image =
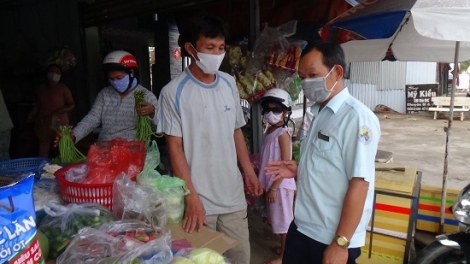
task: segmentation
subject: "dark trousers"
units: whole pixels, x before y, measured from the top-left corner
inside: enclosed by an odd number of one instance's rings
[[[286,242],[286,246],[283,257],[282,264],[322,264],[323,256],[324,252],[329,245],[323,244],[310,238],[303,234],[298,231],[296,225],[293,220],[290,226],[287,235]],[[356,264],[356,259],[360,256],[361,252],[360,248],[348,248],[349,255],[348,259],[347,264]]]

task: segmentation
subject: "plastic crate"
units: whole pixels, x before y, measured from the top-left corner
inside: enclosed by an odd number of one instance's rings
[[[5,175],[23,173],[27,173],[29,172],[34,173],[37,178],[39,179],[42,165],[52,162],[49,160],[51,159],[36,157],[33,158],[28,158],[14,159],[0,162],[0,175],[4,176]]]
[[[113,189],[113,183],[103,184],[82,184],[78,183],[70,182],[65,179],[65,175],[67,171],[74,167],[81,165],[82,164],[74,164],[62,168],[55,172],[54,175],[57,178],[58,182],[59,191],[61,199],[64,204],[75,203],[79,204],[84,203],[96,203],[102,205],[112,211]],[[132,180],[135,181],[136,177],[132,178]]]

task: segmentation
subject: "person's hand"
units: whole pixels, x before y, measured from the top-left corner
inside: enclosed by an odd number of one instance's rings
[[[205,214],[206,214],[204,207],[197,193],[192,193],[186,196],[186,206],[185,213],[182,226],[184,230],[188,233],[193,233],[196,229],[197,233],[201,231],[204,225],[207,225]]]
[[[54,141],[54,145],[52,146],[57,147],[58,147],[60,139],[61,139],[62,135],[61,133],[57,132],[56,135],[56,137]]]
[[[261,183],[258,178],[255,174],[247,174],[245,177],[245,183],[248,188],[248,194],[253,196],[257,197],[261,196],[263,192],[263,188]]]
[[[288,161],[281,161],[269,162],[267,166],[263,169],[265,169],[265,175],[273,177],[271,180],[273,182],[283,178],[293,178],[297,176],[297,165],[296,161],[292,160]]]
[[[348,249],[346,248],[341,247],[334,242],[328,246],[323,255],[323,259],[322,264],[346,264],[349,256]]]
[[[275,201],[275,200],[277,193],[277,189],[273,190],[274,189],[269,189],[267,193],[266,194],[266,199],[267,203],[274,203]]]
[[[138,115],[144,116],[148,115],[149,116],[153,116],[155,111],[155,107],[151,104],[147,102],[141,102],[139,108],[136,107],[136,111]]]
[[[54,141],[54,145],[52,146],[57,147],[58,147],[60,140],[62,136],[62,134],[58,132],[57,131],[56,137]],[[75,142],[76,137],[75,136],[73,133],[72,131],[70,135],[72,139]]]

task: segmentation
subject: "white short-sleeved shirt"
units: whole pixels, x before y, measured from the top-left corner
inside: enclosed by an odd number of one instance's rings
[[[245,209],[247,205],[244,194],[243,181],[237,163],[237,157],[234,140],[234,130],[242,127],[245,123],[235,82],[232,76],[222,72],[217,72],[215,82],[211,84],[205,84],[199,81],[186,69],[183,73],[173,80],[163,88],[159,98],[158,116],[159,120],[157,127],[158,132],[177,137],[182,137],[185,156],[190,169],[192,183],[200,197],[208,215],[229,213]]]
[[[318,103],[312,106],[314,117],[307,136],[301,143],[301,157],[298,168],[298,191],[295,206],[295,222],[300,232],[317,241],[328,245],[333,241],[339,222],[343,205],[343,201],[349,185],[349,180],[355,177],[364,178],[369,184],[369,189],[361,220],[350,242],[351,249],[365,245],[366,229],[372,212],[375,177],[375,158],[381,134],[379,121],[375,114],[363,104],[349,94],[348,89],[345,89],[331,99],[325,107],[320,111]],[[358,204],[358,210],[362,210],[362,206]]]

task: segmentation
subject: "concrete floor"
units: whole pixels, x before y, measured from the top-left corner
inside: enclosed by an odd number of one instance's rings
[[[446,133],[443,128],[447,128],[447,120],[444,116],[433,121],[431,113],[418,115],[378,114],[381,125],[382,135],[379,147],[380,149],[393,152],[393,163],[411,166],[416,166],[419,170],[423,172],[422,185],[426,185],[438,187],[442,186]],[[459,190],[470,182],[470,173],[468,173],[468,166],[470,155],[470,122],[467,120],[462,121],[455,119],[452,123],[451,133],[449,138],[450,142],[448,161],[448,188],[457,189]]]
[[[413,115],[378,113],[381,125],[382,135],[378,149],[393,152],[393,163],[410,166],[415,166],[423,172],[422,184],[437,187],[442,186],[442,181],[446,134],[443,127],[447,127],[447,117],[443,116],[434,121],[431,113],[426,113]],[[470,140],[466,140],[470,132],[470,120],[461,121],[456,118],[452,123],[450,141],[448,171],[448,187],[454,189],[460,189],[470,182],[470,174],[467,166],[470,156]],[[275,258],[276,256],[269,248],[279,244],[279,238],[271,233],[270,227],[263,223],[259,211],[252,208],[249,216],[252,256],[251,264],[260,264]],[[427,235],[426,239],[432,241],[432,236]],[[297,119],[296,123],[300,126],[301,121]]]

